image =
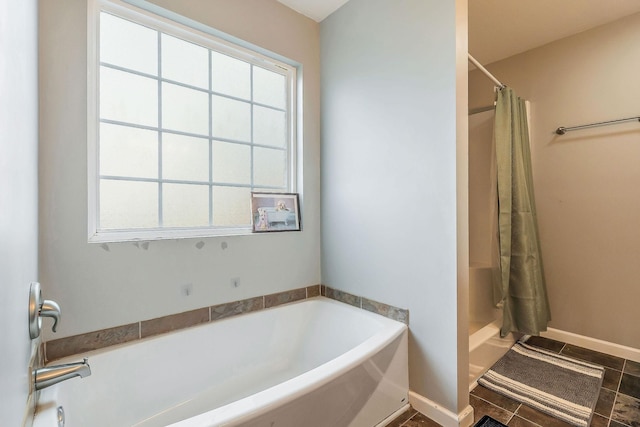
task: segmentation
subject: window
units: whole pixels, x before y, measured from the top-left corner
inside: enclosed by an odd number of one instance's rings
[[[89,65],[89,76],[96,75],[94,105],[90,105],[89,123],[90,241],[109,241],[250,233],[250,196],[252,191],[295,192],[295,67],[168,20],[105,1],[97,12],[95,35],[96,62]]]

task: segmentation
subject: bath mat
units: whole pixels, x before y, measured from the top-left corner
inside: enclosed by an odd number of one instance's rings
[[[598,398],[604,375],[604,367],[571,358],[520,342],[517,343],[477,381],[481,385],[575,426],[584,427],[589,425]]]
[[[476,427],[507,427],[506,425],[494,419],[487,415],[485,415],[473,426]]]

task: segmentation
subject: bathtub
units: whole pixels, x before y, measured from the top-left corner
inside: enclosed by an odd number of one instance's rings
[[[505,338],[500,337],[501,318],[485,326],[481,329],[470,335],[469,340],[469,390],[472,390],[477,384],[477,380],[513,346],[517,338],[513,333],[509,333]]]
[[[34,427],[56,427],[58,407],[63,407],[67,427],[146,427],[171,425],[177,427],[234,426],[297,427],[301,425],[335,427],[341,426],[366,427],[387,425],[394,413],[403,411],[408,406],[407,328],[405,324],[323,297],[319,297],[238,316],[119,346],[87,353],[93,374],[83,379],[72,379],[43,390],[38,399]],[[54,362],[63,363],[77,360],[78,356]]]
[[[502,323],[502,310],[493,306],[492,272],[490,266],[479,264],[471,264],[469,273],[469,390],[473,389],[477,384],[477,379],[483,374],[509,350],[516,340],[516,336],[510,332],[505,338],[500,338],[500,330]]]

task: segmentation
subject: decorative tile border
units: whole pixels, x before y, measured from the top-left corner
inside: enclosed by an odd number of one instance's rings
[[[210,321],[210,308],[207,307],[190,311],[162,317],[150,320],[140,322],[140,337],[145,338],[151,336],[169,332],[208,322]]]
[[[325,287],[325,296],[332,299],[354,306],[358,308],[362,308],[362,297],[358,296],[342,291],[328,287]]]
[[[291,302],[302,300],[307,298],[307,288],[300,288],[293,290],[264,296],[264,302],[265,308],[269,308],[284,304]]]
[[[76,354],[125,343],[152,336],[259,310],[318,296],[323,296],[408,324],[409,320],[408,310],[402,309],[354,295],[323,285],[314,285],[307,287],[299,288],[278,293],[255,297],[243,300],[230,302],[134,323],[54,340],[44,343],[46,361],[50,361]]]
[[[392,319],[409,325],[409,311],[405,309],[398,308],[387,304],[371,300],[363,297],[362,300],[362,304],[361,308]]]
[[[409,312],[407,309],[403,309],[369,299],[364,297],[358,296],[322,285],[322,295],[327,297],[374,313],[409,325]]]
[[[257,297],[253,298],[216,305],[211,307],[211,321],[214,321],[241,314],[264,309],[264,297]]]
[[[45,342],[45,356],[47,361],[50,361],[71,355],[99,349],[136,340],[140,338],[140,322],[101,330],[54,340]]]

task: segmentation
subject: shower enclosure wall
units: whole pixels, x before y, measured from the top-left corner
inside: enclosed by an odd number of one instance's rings
[[[495,232],[496,199],[495,166],[494,153],[492,149],[494,114],[494,109],[469,115],[469,245],[470,249],[469,294],[469,348],[470,352],[469,381],[470,388],[474,387],[478,378],[509,349],[515,340],[512,334],[504,338],[500,338],[500,329],[502,322],[502,310],[493,304],[492,272],[495,262],[491,254],[496,241],[492,236]]]

